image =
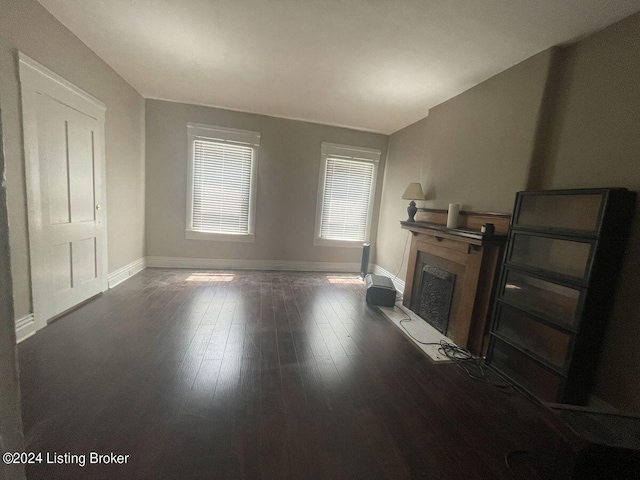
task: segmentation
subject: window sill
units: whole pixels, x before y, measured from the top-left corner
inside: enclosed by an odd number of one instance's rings
[[[361,249],[364,243],[367,243],[367,241],[357,241],[335,240],[327,239],[316,237],[313,242],[313,246],[337,247],[342,248],[356,248]]]
[[[229,242],[254,243],[255,235],[253,234],[226,234],[206,232],[186,229],[186,239],[193,240],[201,240],[210,241]]]

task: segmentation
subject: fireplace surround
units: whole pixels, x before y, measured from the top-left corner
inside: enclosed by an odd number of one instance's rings
[[[484,355],[486,351],[486,324],[496,277],[502,259],[510,215],[466,212],[460,212],[461,228],[451,229],[446,227],[447,210],[419,209],[415,222],[400,222],[403,229],[410,230],[412,236],[403,301],[404,305],[459,345],[479,355]],[[494,233],[481,233],[481,225],[491,223],[495,225]]]

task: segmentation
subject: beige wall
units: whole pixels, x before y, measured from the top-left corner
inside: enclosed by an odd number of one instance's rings
[[[432,109],[428,117],[390,136],[379,229],[375,263],[395,275],[400,270],[399,278],[404,279],[408,254],[400,268],[408,232],[400,229],[398,221],[406,219],[407,201],[400,198],[408,183],[420,178],[428,199],[418,205],[433,208],[447,208],[449,203],[460,203],[462,208],[478,211],[511,212],[515,191],[525,189],[553,50],[547,50],[499,74],[456,97]]]
[[[560,93],[550,128],[549,154],[545,159],[541,188],[603,187],[618,186],[640,191],[640,15],[637,14],[584,40],[567,50],[565,66],[558,84]],[[606,336],[602,360],[595,391],[599,397],[624,410],[640,412],[640,203],[638,203],[630,242],[615,299],[615,304]]]
[[[0,72],[0,96],[3,102],[2,119],[4,125],[12,263],[15,314],[18,319],[31,312],[31,302],[24,169],[21,123],[21,112],[17,60],[17,52],[21,51],[97,98],[106,104],[106,149],[109,273],[144,256],[144,100],[139,94],[88,48],[34,0],[0,0]]]
[[[431,110],[428,117],[390,136],[376,262],[389,271],[396,272],[402,256],[405,237],[396,222],[404,216],[404,203],[398,199],[407,183],[422,170],[422,185],[427,188],[429,199],[424,206],[446,208],[448,202],[460,203],[468,210],[510,212],[515,192],[522,189],[622,186],[640,192],[640,13],[560,51],[556,49],[543,52]],[[594,393],[600,398],[622,410],[640,412],[640,270],[640,216],[638,212],[633,227],[632,238],[621,276]]]
[[[425,160],[427,131],[429,118],[427,117],[395,133],[389,137],[387,164],[385,171],[383,189],[375,254],[375,263],[400,279],[405,280],[409,239],[410,233],[400,228],[399,220],[407,220],[407,208],[409,201],[401,198],[408,183],[419,181],[421,171]],[[424,202],[417,202],[418,206],[424,206]]]
[[[154,100],[146,100],[146,192],[147,256],[250,260],[346,263],[360,262],[361,248],[313,247],[317,195],[321,158],[320,154],[321,142],[327,142],[380,149],[382,153],[374,215],[377,218],[388,136],[304,122],[206,107]],[[228,127],[261,132],[257,194],[257,210],[254,243],[217,242],[185,239],[187,180],[187,122]],[[375,221],[371,232],[374,239],[377,225]]]
[[[523,190],[526,185],[552,54],[551,49],[530,58],[450,100],[435,107],[429,112],[424,165],[422,179],[430,195],[425,206],[435,208],[447,208],[449,203],[460,203],[462,209],[495,212],[508,212],[512,210],[515,190]]]

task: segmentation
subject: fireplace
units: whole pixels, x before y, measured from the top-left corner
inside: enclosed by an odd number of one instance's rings
[[[496,273],[501,260],[508,227],[509,215],[461,212],[462,226],[453,230],[446,227],[446,211],[420,209],[414,222],[401,222],[402,226],[413,234],[411,244],[403,300],[403,304],[457,344],[479,355],[484,354],[486,345],[486,320],[489,312]],[[493,233],[479,231],[483,223],[493,223],[496,227]]]
[[[454,290],[456,275],[438,267],[430,265],[425,265],[422,269],[422,276],[419,288],[420,292],[419,301],[417,309],[418,315],[443,334],[446,334],[450,316]]]

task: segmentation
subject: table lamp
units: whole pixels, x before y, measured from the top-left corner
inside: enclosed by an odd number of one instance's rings
[[[408,222],[415,222],[415,215],[417,211],[416,204],[414,200],[424,200],[425,196],[420,183],[410,183],[407,187],[402,197],[403,199],[407,199],[411,200],[411,201],[407,209],[408,217]]]

